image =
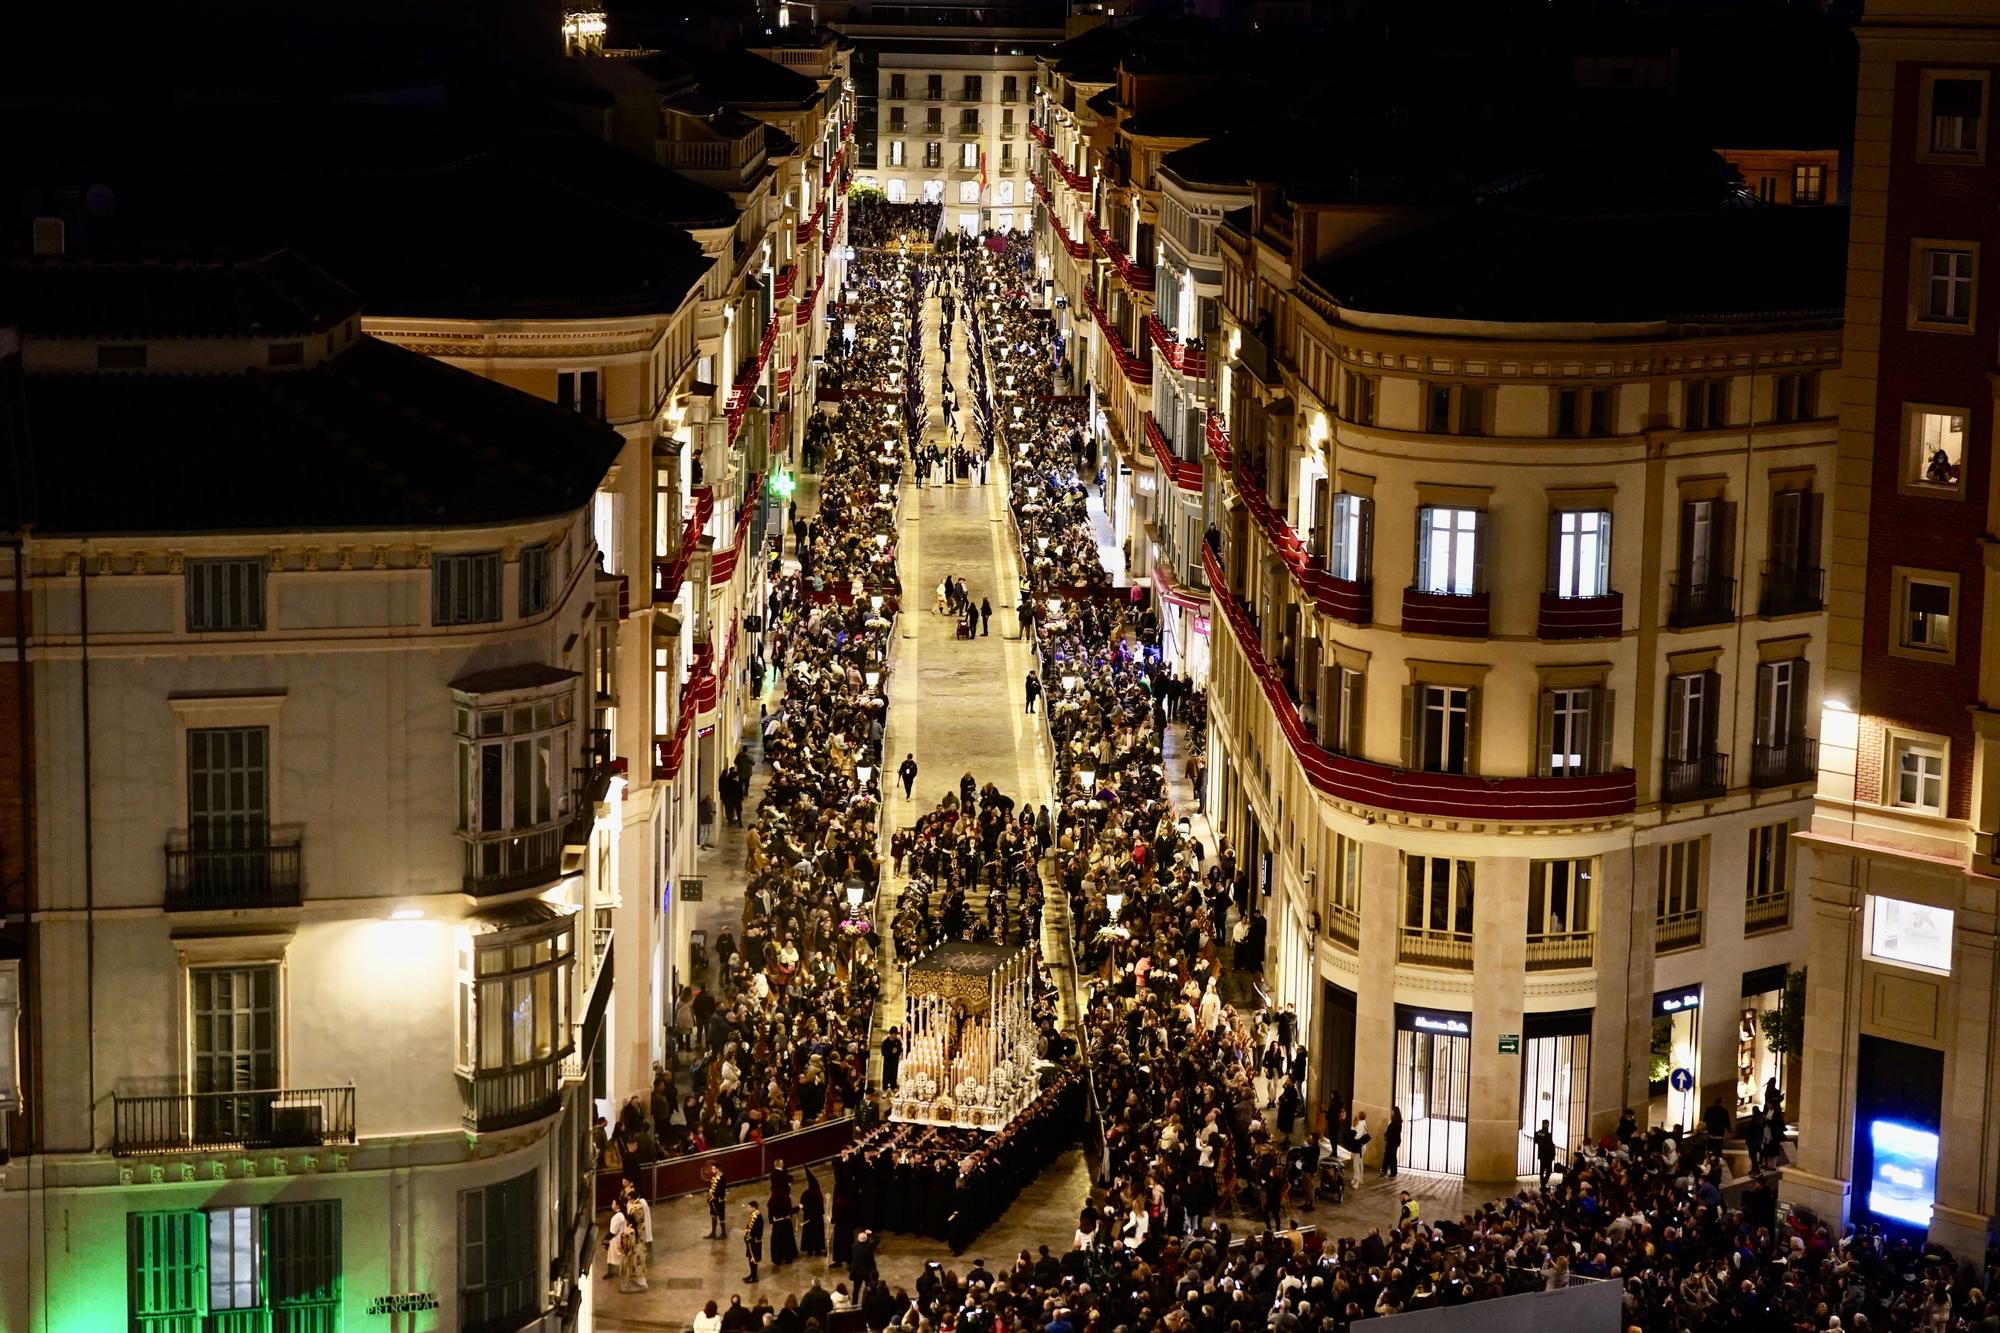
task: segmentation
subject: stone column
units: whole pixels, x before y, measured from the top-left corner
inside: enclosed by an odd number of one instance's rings
[[[1832,1228],[1846,1221],[1851,1201],[1854,1090],[1853,1073],[1858,1051],[1861,970],[1859,963],[1859,862],[1852,856],[1809,843],[1796,876],[1808,891],[1803,900],[1808,947],[1802,1095],[1793,1099],[1801,1131],[1794,1164],[1784,1169],[1780,1193],[1786,1201],[1808,1207]]]
[[[1388,842],[1367,841],[1362,850],[1359,961],[1353,1106],[1368,1115],[1377,1141],[1369,1149],[1378,1165],[1380,1160],[1380,1126],[1386,1125],[1392,1092],[1395,1049],[1395,972],[1401,908],[1401,859],[1397,848]]]
[[[1469,1112],[1465,1173],[1467,1180],[1506,1180],[1515,1177],[1521,1089],[1521,1054],[1499,1054],[1497,1038],[1501,1032],[1520,1033],[1525,983],[1528,862],[1523,858],[1480,858],[1475,864],[1475,895]]]
[[[1627,1074],[1635,1042],[1644,1042],[1649,1024],[1653,942],[1650,880],[1641,879],[1636,872],[1642,849],[1628,847],[1599,856],[1596,890],[1595,964],[1597,984],[1591,1031],[1590,1065],[1586,1123],[1593,1139],[1607,1135],[1615,1128],[1620,1110],[1630,1101]],[[1645,1008],[1640,1010],[1631,991],[1643,985]]]
[[[1940,1158],[1937,1171],[1937,1194],[1928,1238],[1962,1256],[1982,1253],[1994,1211],[1994,1173],[1989,1127],[1993,1095],[1995,938],[1991,915],[1960,910],[1955,925],[1953,973],[1947,986],[1945,1021],[1946,1059],[1940,1123]],[[1962,901],[1969,903],[1977,891],[1970,883]]]

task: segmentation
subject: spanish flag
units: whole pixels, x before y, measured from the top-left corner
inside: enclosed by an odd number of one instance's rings
[[[978,162],[979,168],[979,183],[982,196],[988,187],[987,153],[982,145],[979,150]]]

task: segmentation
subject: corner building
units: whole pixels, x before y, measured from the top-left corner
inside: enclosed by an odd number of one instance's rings
[[[8,274],[22,335],[0,378],[18,379],[22,411],[7,414],[8,585],[25,593],[34,822],[17,1149],[0,1176],[0,1325],[82,1330],[451,1328],[561,1330],[588,1326],[595,1256],[590,1097],[603,1083],[626,777],[592,728],[593,683],[613,668],[620,582],[602,571],[593,521],[597,493],[624,444],[613,428],[364,334],[356,296],[290,254],[241,263],[18,262]],[[143,440],[111,423],[151,422]]]
[[[1844,213],[1741,208],[1725,195],[1656,214],[1382,199],[1252,180],[1250,207],[1226,214],[1215,232],[1222,273],[1213,411],[1207,419],[1205,578],[1213,598],[1209,812],[1236,850],[1268,927],[1266,969],[1275,1002],[1295,1005],[1315,1054],[1313,1096],[1348,1095],[1380,1139],[1392,1105],[1405,1116],[1402,1166],[1492,1180],[1532,1171],[1531,1132],[1547,1118],[1564,1148],[1609,1130],[1628,1104],[1645,1123],[1690,1124],[1711,1102],[1744,1114],[1770,1078],[1790,1090],[1798,1075],[1768,1049],[1760,1020],[1806,952],[1792,898],[1792,839],[1809,817],[1825,647],[1823,498],[1833,489]]]

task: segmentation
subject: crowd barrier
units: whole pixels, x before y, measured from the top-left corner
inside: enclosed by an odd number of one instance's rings
[[[746,1143],[693,1155],[665,1159],[649,1164],[599,1172],[594,1186],[598,1209],[609,1209],[624,1179],[631,1179],[645,1198],[653,1200],[706,1191],[708,1167],[720,1166],[729,1185],[763,1180],[779,1160],[792,1169],[833,1159],[855,1139],[854,1117],[846,1116],[768,1138],[760,1143]]]

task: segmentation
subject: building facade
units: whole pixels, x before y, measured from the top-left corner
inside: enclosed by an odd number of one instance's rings
[[[876,161],[872,177],[891,202],[941,203],[946,228],[964,232],[1025,229],[1034,202],[1027,167],[1028,126],[1034,80],[1034,61],[1019,47],[1005,43],[921,44],[883,41],[875,60],[877,79]]]
[[[4,1321],[26,1327],[169,1329],[226,1317],[260,1327],[587,1327],[593,1243],[592,1096],[603,1087],[625,778],[593,730],[594,689],[619,601],[596,551],[595,497],[622,444],[615,431],[367,336],[355,296],[281,252],[251,263],[160,266],[34,259],[9,274],[22,324],[26,430],[6,440],[14,476],[32,479],[4,576],[28,598],[24,645],[33,677],[35,856],[29,936],[32,1020],[20,1036],[31,1095],[16,1122],[25,1150],[0,1172]],[[123,447],[105,430],[128,413],[159,425],[144,447]],[[230,488],[186,484],[193,459],[238,479]]]
[[[2000,192],[1990,145],[2000,29],[1991,13],[1922,0],[1870,4],[1858,31],[1861,52],[1839,460],[1833,527],[1830,634],[1818,801],[1809,838],[1805,1119],[1816,1128],[1785,1175],[1782,1194],[1831,1220],[1849,1218],[1919,1229],[1959,1254],[1979,1254],[1994,1218],[2000,1145],[2000,1095],[1993,1072],[2000,1024],[2000,971],[1996,971],[1996,726],[1995,574],[1985,553],[2000,512],[1992,455],[1995,407],[1989,341],[2000,307],[1982,262]]]

